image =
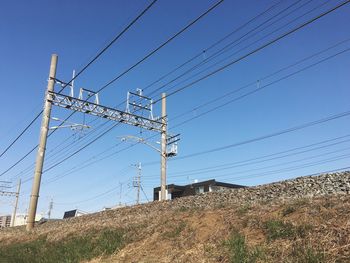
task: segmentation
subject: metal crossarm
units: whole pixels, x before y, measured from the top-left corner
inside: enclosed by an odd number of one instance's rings
[[[158,121],[147,118],[108,107],[99,105],[94,103],[75,98],[70,96],[49,91],[48,101],[57,106],[81,112],[90,114],[96,116],[101,117],[135,126],[141,127],[150,130],[161,131],[162,127],[162,123]]]

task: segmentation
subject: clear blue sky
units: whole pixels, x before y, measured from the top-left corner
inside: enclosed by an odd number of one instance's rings
[[[238,162],[291,149],[350,134],[349,116],[275,137],[190,158],[180,157],[255,138],[349,110],[350,52],[345,52],[337,56],[224,107],[195,119],[170,131],[181,134],[178,157],[168,162],[168,183],[183,184],[214,178],[220,181],[248,185],[256,185],[348,166],[350,149],[349,137],[334,141],[338,143],[331,146],[272,160],[224,169],[197,171],[199,169]],[[0,10],[0,72],[2,103],[0,135],[0,150],[4,149],[41,109],[46,86],[51,53],[57,53],[59,57],[57,78],[68,81],[74,69],[79,70],[141,11],[150,1],[5,1]],[[134,127],[119,126],[77,155],[43,175],[38,212],[47,212],[50,198],[54,200],[53,217],[62,217],[64,211],[76,208],[91,212],[122,202],[131,204],[135,201],[136,191],[132,187],[132,177],[136,175],[136,169],[132,164],[143,163],[142,184],[149,199],[153,199],[153,187],[159,186],[159,154],[144,145],[138,145],[70,174],[66,172],[129,146],[128,141],[121,145],[118,136],[129,134],[146,137],[154,134]],[[304,58],[350,38],[350,5],[346,5],[306,27],[211,77],[169,98],[167,102],[170,127],[217,106],[254,89],[255,85],[193,112],[195,107],[265,76]],[[226,1],[220,6],[150,58],[101,93],[100,102],[104,105],[113,106],[126,100],[126,91],[142,88],[206,48],[278,1]],[[75,82],[77,88],[83,87],[96,90],[148,53],[210,7],[216,1],[164,1],[160,0],[139,21]],[[243,42],[217,59],[228,58],[225,62],[233,60],[341,2],[313,0],[289,1],[282,2],[272,11],[249,25],[193,62],[197,64],[226,44],[236,39],[289,5],[295,3],[295,8],[305,5],[265,30]],[[92,128],[81,139],[68,129],[61,129],[48,140],[46,168],[60,160],[99,134],[88,135],[105,120],[96,120],[91,124]],[[37,121],[30,129],[0,160],[1,173],[30,150],[38,141],[40,121]],[[275,76],[261,81],[262,86],[346,49],[350,47],[350,40],[339,45]],[[24,181],[34,175],[32,165],[35,159],[35,152],[4,176],[0,180],[11,180],[15,184],[20,176]],[[22,187],[19,212],[24,213],[28,207],[31,181],[27,181]],[[0,197],[0,214],[12,212],[11,198]],[[51,116],[64,118],[71,112],[55,107]],[[174,83],[177,89],[190,81],[192,73]],[[282,29],[245,49],[241,49],[283,25]],[[187,69],[185,68],[146,91],[152,91]],[[80,123],[84,121],[84,114],[76,113],[71,121]],[[59,143],[64,150],[51,157]],[[45,183],[62,174],[67,176],[50,183]],[[288,22],[313,9],[308,14],[293,22]],[[160,115],[160,107],[156,104],[154,115]],[[85,116],[85,122],[93,121],[93,117]],[[172,118],[183,113],[188,113],[173,121]],[[113,149],[101,155],[101,152],[115,145]],[[154,143],[160,138],[156,137],[150,142]],[[153,99],[161,95],[159,91]],[[122,182],[122,191],[118,188]]]

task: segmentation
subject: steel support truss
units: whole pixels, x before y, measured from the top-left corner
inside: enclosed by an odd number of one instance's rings
[[[137,126],[149,130],[161,132],[162,128],[162,122],[157,120],[152,119],[115,109],[79,99],[66,95],[53,92],[49,91],[48,101],[52,103],[53,105],[85,113],[104,118],[111,120],[116,121],[134,126]]]

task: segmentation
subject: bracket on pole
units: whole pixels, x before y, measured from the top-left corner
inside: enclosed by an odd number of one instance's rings
[[[53,126],[48,129],[53,130],[60,128],[70,128],[71,130],[84,129],[84,128],[88,129],[92,127],[84,124],[82,124],[74,123],[69,121],[65,121],[55,117],[50,118],[55,121],[59,121],[65,123],[67,123],[67,125]]]
[[[136,93],[128,91],[127,95],[126,112],[129,113],[133,113],[141,111],[141,116],[145,112],[149,115],[145,115],[148,119],[154,120],[153,113],[153,100],[150,98],[143,95],[143,93],[142,89],[138,89],[137,88]]]

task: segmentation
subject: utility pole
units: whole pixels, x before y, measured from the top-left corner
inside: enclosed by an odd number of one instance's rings
[[[26,228],[28,231],[33,229],[35,221],[35,217],[36,213],[39,194],[42,171],[44,160],[47,138],[48,131],[52,104],[49,98],[51,96],[50,93],[54,91],[54,87],[56,75],[56,70],[58,58],[57,54],[53,54],[51,58],[51,62],[50,69],[47,91],[45,95],[44,107],[41,126],[39,145],[36,160],[35,170],[32,191],[30,198],[30,202],[28,216],[27,224]]]
[[[160,200],[162,201],[167,199],[166,188],[166,168],[167,148],[167,125],[166,104],[166,94],[162,92],[162,112],[161,119],[162,123],[161,134],[161,196]]]
[[[51,217],[51,212],[53,208],[53,200],[51,197],[51,200],[49,204],[48,219],[52,218]]]
[[[137,185],[137,204],[141,203],[140,202],[140,195],[141,179],[141,162],[139,162],[138,167]]]
[[[21,184],[21,179],[19,179],[18,185],[17,187],[16,198],[15,202],[13,216],[12,214],[11,226],[12,228],[15,224],[15,220],[17,211],[19,196]]]
[[[122,184],[120,181],[119,183],[120,190],[119,195],[119,205],[121,208],[122,203],[121,205],[122,191]]]
[[[138,171],[136,178],[133,181],[133,187],[136,187],[137,189],[136,205],[137,204],[141,203],[140,202],[140,198],[141,182],[141,163],[140,161],[137,165],[133,165],[137,167]]]

